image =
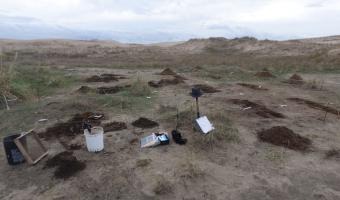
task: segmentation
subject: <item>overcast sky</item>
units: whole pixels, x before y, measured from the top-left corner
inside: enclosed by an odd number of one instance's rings
[[[0,0],[0,38],[23,39],[59,38],[80,39],[110,39],[126,43],[152,43],[170,41],[183,41],[194,38],[224,37],[229,39],[237,37],[250,36],[262,39],[282,40],[336,35],[340,35],[340,0],[204,0]]]

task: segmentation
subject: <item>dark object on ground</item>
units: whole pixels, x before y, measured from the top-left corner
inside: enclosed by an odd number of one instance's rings
[[[250,88],[256,90],[269,90],[265,88],[264,89],[261,85],[261,87],[257,85],[242,83],[237,83],[237,85],[239,85]]]
[[[251,109],[246,112],[250,112],[254,111],[257,115],[267,118],[274,118],[272,117],[279,118],[284,118],[286,117],[282,114],[271,110],[266,107],[266,106],[258,104],[254,102],[247,100],[232,99],[231,102],[235,104],[243,106],[243,108],[246,108],[251,107]]]
[[[127,129],[127,125],[123,122],[117,122],[115,121],[104,125],[103,127],[104,131],[104,133],[109,132],[115,131],[119,131],[125,129]]]
[[[170,69],[171,68],[166,68],[165,70],[158,74],[161,75],[175,75],[177,74]]]
[[[270,143],[276,145],[281,146],[298,151],[305,151],[309,148],[311,143],[310,139],[303,137],[298,134],[294,133],[293,131],[289,129],[284,126],[275,126],[271,128],[270,129],[257,132],[257,136],[259,140]]]
[[[85,112],[81,114],[77,114],[72,118],[66,122],[60,123],[55,124],[50,127],[47,128],[45,132],[39,133],[38,132],[38,136],[41,138],[45,138],[46,140],[50,140],[55,139],[59,137],[66,136],[74,136],[77,134],[83,133],[84,127],[82,123],[87,122],[92,125],[100,125],[101,121],[101,120],[104,116],[104,114],[96,114],[92,112]],[[88,118],[92,116],[102,116],[96,119],[90,119]]]
[[[203,84],[196,84],[198,85],[194,85],[194,87],[199,87],[202,91],[206,93],[210,93],[221,92],[221,90],[218,90],[210,86]]]
[[[147,118],[142,117],[132,123],[133,126],[141,128],[152,128],[160,125],[156,122],[152,121]]]
[[[183,145],[187,143],[187,139],[182,139],[182,137],[180,133],[176,130],[173,130],[171,133],[174,141],[178,144],[181,145]]]
[[[72,155],[73,151],[64,151],[53,157],[47,160],[43,169],[49,168],[53,167],[58,166],[55,172],[54,171],[54,176],[58,178],[62,178],[66,179],[72,176],[78,172],[83,170],[86,168],[86,164],[84,162],[78,161],[76,157]]]

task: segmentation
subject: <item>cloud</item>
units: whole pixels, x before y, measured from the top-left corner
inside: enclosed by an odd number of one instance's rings
[[[251,36],[261,38],[268,37],[274,39],[293,39],[292,36],[301,37],[307,35],[334,35],[339,34],[340,28],[336,25],[340,16],[340,1],[331,0],[327,1],[295,0],[259,0],[255,1],[249,0],[232,1],[228,0],[153,0],[132,0],[128,1],[118,0],[52,0],[48,1],[40,0],[18,0],[14,1],[2,1],[0,11],[0,26],[5,26],[15,32],[11,34],[0,30],[0,37],[14,37],[22,39],[50,37],[67,37],[77,39],[92,38],[101,38],[132,42],[152,42],[178,39],[182,40],[191,37],[201,38],[214,37],[234,37]]]

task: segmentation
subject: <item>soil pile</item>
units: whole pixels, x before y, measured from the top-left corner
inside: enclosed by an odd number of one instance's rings
[[[76,91],[79,92],[83,94],[86,94],[91,91],[95,92],[95,90],[87,86],[81,86],[81,88]]]
[[[252,107],[246,112],[253,111],[254,111],[256,115],[258,115],[267,118],[284,118],[286,117],[282,114],[271,110],[266,107],[266,106],[258,104],[248,100],[246,100],[232,99],[231,102],[235,104],[243,106],[243,108],[245,108]]]
[[[47,140],[50,140],[58,138],[64,136],[74,136],[77,134],[83,133],[84,127],[84,122],[88,122],[92,125],[100,125],[101,121],[101,119],[105,116],[102,114],[97,114],[90,112],[84,112],[86,113],[78,114],[80,113],[77,114],[72,118],[66,122],[54,124],[53,126],[47,128],[45,132],[41,133],[38,133],[39,137],[44,138]]]
[[[97,88],[97,93],[102,94],[112,94],[117,93],[121,91],[122,91],[123,87],[119,86],[115,86],[113,87],[101,87]]]
[[[118,78],[114,76],[100,76],[94,75],[96,76],[93,76],[89,78],[86,79],[86,82],[107,82],[118,81]]]
[[[108,132],[117,131],[124,130],[122,129],[127,129],[127,125],[123,122],[117,122],[115,121],[108,124],[106,124],[103,126],[104,132],[104,133]]]
[[[221,79],[221,77],[217,75],[210,75],[211,78],[216,79]]]
[[[259,140],[273,144],[278,146],[282,146],[297,151],[305,151],[309,148],[311,143],[310,139],[303,137],[298,134],[294,133],[293,131],[289,129],[284,126],[275,126],[267,130],[257,132],[257,136]]]
[[[153,81],[148,82],[149,86],[157,88],[164,86],[172,85],[176,85],[182,83],[186,83],[183,80],[175,78],[175,79],[172,80],[168,79],[162,79],[157,83],[151,82]]]
[[[147,118],[142,117],[132,123],[133,126],[141,128],[151,128],[159,126],[160,125],[156,122],[152,121]]]
[[[86,168],[86,164],[84,162],[78,161],[76,157],[71,155],[73,152],[64,151],[53,157],[47,160],[43,169],[49,168],[53,167],[58,166],[55,172],[54,171],[54,176],[58,178],[62,178],[66,179],[72,176],[78,172],[83,170]]]
[[[339,114],[338,110],[330,107],[330,105],[328,105],[328,109],[327,106],[319,103],[303,99],[297,98],[288,98],[287,100],[293,101],[299,104],[304,104],[310,107],[311,108],[317,109],[320,110],[325,111],[327,110],[327,112],[337,115]]]
[[[239,85],[250,88],[256,90],[269,90],[267,89],[257,85],[242,83],[237,83],[237,85]]]
[[[210,86],[203,84],[196,84],[198,85],[194,85],[194,87],[199,87],[202,91],[206,93],[210,93],[221,92],[221,90],[218,90]]]
[[[254,76],[259,78],[263,77],[261,78],[278,78],[275,74],[266,68],[265,68],[260,72],[256,73]]]
[[[83,94],[87,94],[89,92],[94,92],[100,94],[112,94],[117,93],[123,90],[124,87],[120,86],[108,87],[98,87],[97,89],[93,89],[87,86],[82,86],[81,88],[76,91],[79,92]],[[126,85],[128,86],[124,86],[126,87],[130,87],[130,85]]]
[[[303,81],[303,80],[299,75],[295,74],[291,76],[288,80],[282,81],[282,83],[295,84],[302,85],[300,84],[304,84],[307,82]]]
[[[181,80],[188,80],[188,79],[179,75],[174,75],[175,78]]]
[[[165,70],[158,74],[161,75],[175,75],[177,74],[170,69],[171,68],[166,68]]]
[[[203,69],[202,67],[198,66],[194,68],[193,71],[199,71]]]

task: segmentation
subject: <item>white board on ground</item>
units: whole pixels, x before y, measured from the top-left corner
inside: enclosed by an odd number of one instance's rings
[[[206,116],[202,116],[204,117],[201,117],[197,119],[196,118],[196,122],[201,129],[204,134],[205,134],[214,129],[215,129],[211,123],[209,121]]]

